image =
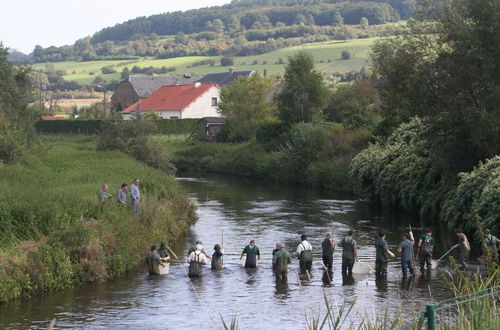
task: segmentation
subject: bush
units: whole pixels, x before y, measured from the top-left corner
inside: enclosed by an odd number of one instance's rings
[[[220,62],[221,66],[233,66],[234,64],[234,59],[229,57],[225,57],[221,58]]]
[[[260,126],[257,130],[256,135],[256,139],[257,143],[265,145],[266,150],[277,150],[279,146],[283,144],[287,135],[291,128],[290,123],[278,121],[276,122],[272,122],[266,123]]]
[[[341,60],[347,60],[351,59],[351,53],[348,51],[345,50],[341,52]]]
[[[171,162],[169,157],[163,149],[148,137],[158,129],[153,120],[134,120],[132,121],[123,121],[107,122],[100,136],[97,148],[100,150],[119,150],[130,155],[152,167],[165,171],[167,173],[172,174],[175,172],[175,168]]]

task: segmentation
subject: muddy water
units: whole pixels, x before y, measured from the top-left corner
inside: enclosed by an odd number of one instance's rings
[[[239,179],[207,178],[178,178],[198,207],[199,220],[192,228],[186,240],[173,245],[179,256],[197,239],[204,242],[207,251],[211,253],[214,243],[224,243],[226,270],[214,273],[207,267],[202,278],[190,281],[186,275],[187,266],[183,264],[171,264],[170,275],[150,278],[143,266],[121,278],[97,285],[89,285],[23,301],[0,305],[0,328],[46,328],[52,319],[57,319],[57,328],[186,329],[222,329],[221,316],[229,323],[235,315],[241,329],[305,329],[308,321],[325,312],[325,295],[337,310],[345,305],[355,303],[344,324],[344,328],[361,322],[362,318],[373,320],[387,312],[390,316],[400,312],[406,319],[423,310],[423,306],[431,301],[449,298],[450,294],[438,279],[439,272],[417,276],[411,281],[402,281],[398,259],[390,260],[387,280],[377,280],[374,275],[361,275],[343,279],[340,271],[341,253],[338,249],[334,255],[333,275],[327,277],[321,266],[321,244],[326,232],[333,232],[336,242],[351,228],[356,230],[360,260],[373,263],[375,255],[374,242],[380,229],[387,232],[390,248],[394,251],[401,238],[402,229],[411,223],[411,218],[403,215],[383,214],[365,201],[348,196],[336,196],[302,188],[259,184]],[[289,251],[295,251],[301,234],[307,234],[314,249],[314,262],[311,279],[299,274],[297,259],[290,265],[288,285],[276,285],[271,268],[271,253],[277,242],[285,242]],[[251,239],[255,239],[263,255],[258,269],[248,270],[240,266],[239,257],[242,249]],[[434,228],[438,244],[436,255],[442,253],[449,242],[443,243],[439,228]],[[422,228],[424,224],[412,223],[415,228]]]

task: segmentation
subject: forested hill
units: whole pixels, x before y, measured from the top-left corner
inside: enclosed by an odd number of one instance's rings
[[[408,18],[416,13],[419,0],[239,0],[223,6],[210,7],[182,12],[175,12],[136,18],[99,31],[92,36],[77,40],[74,45],[44,48],[37,45],[30,57],[30,62],[88,61],[95,60],[126,60],[141,57],[167,58],[189,56],[244,56],[261,54],[282,48],[314,42],[366,38],[383,34],[382,24]]]
[[[381,24],[407,18],[415,13],[417,6],[417,0],[373,0],[369,1],[357,0],[239,0],[223,6],[198,9],[181,12],[175,12],[137,18],[102,30],[93,35],[90,43],[95,44],[110,40],[115,42],[120,41],[131,40],[154,33],[158,35],[174,35],[180,32],[188,34],[214,30],[212,22],[217,19],[221,20],[226,28],[235,28],[254,29],[282,23],[287,26],[299,23],[325,26],[338,24],[340,14],[345,24],[359,24],[361,18],[365,16],[371,24]]]

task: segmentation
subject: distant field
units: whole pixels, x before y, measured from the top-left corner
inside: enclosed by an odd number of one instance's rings
[[[238,70],[254,70],[262,73],[265,69],[269,75],[281,75],[284,71],[284,64],[277,64],[280,58],[286,62],[287,57],[302,49],[310,51],[313,55],[317,63],[317,68],[326,73],[338,72],[342,73],[360,69],[364,66],[368,66],[370,47],[377,38],[368,38],[343,41],[333,41],[309,44],[281,49],[265,54],[254,56],[234,57],[235,65]],[[56,70],[65,70],[67,74],[64,79],[77,81],[84,84],[90,84],[98,75],[109,82],[114,79],[120,79],[120,73],[101,75],[101,68],[105,66],[112,66],[117,72],[121,72],[125,67],[131,68],[136,65],[140,67],[175,67],[176,71],[169,74],[179,75],[184,73],[201,74],[224,71],[228,69],[218,65],[221,56],[192,56],[190,57],[181,57],[161,60],[148,58],[143,58],[136,60],[93,61],[85,62],[68,62],[52,63]],[[208,66],[190,67],[193,63],[210,59],[214,60],[218,63],[213,67]],[[345,50],[351,52],[351,60],[340,60],[340,53]],[[45,69],[45,64],[41,63],[32,66],[36,69]]]

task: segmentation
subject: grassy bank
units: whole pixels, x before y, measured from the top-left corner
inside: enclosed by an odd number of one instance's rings
[[[347,130],[339,125],[309,124],[299,124],[294,126],[287,132],[275,136],[271,136],[263,141],[259,139],[237,144],[229,143],[210,143],[193,140],[189,140],[185,142],[171,142],[162,137],[156,137],[170,152],[178,170],[199,173],[222,173],[277,182],[305,185],[331,191],[352,192],[351,180],[348,174],[349,165],[353,157],[366,146],[371,138],[369,131],[363,129],[355,130]]]
[[[85,282],[100,281],[122,274],[139,263],[150,244],[162,241],[171,241],[183,234],[194,217],[193,208],[175,181],[160,171],[152,169],[120,152],[95,152],[96,137],[45,137],[44,141],[49,147],[43,154],[29,157],[20,163],[0,167],[0,270],[0,302],[41,292],[46,292],[74,286]],[[119,209],[114,201],[104,204],[97,203],[97,194],[103,182],[109,184],[114,195],[122,182],[130,182],[135,177],[141,177],[143,194],[142,211],[140,217],[132,216],[130,209]]]

